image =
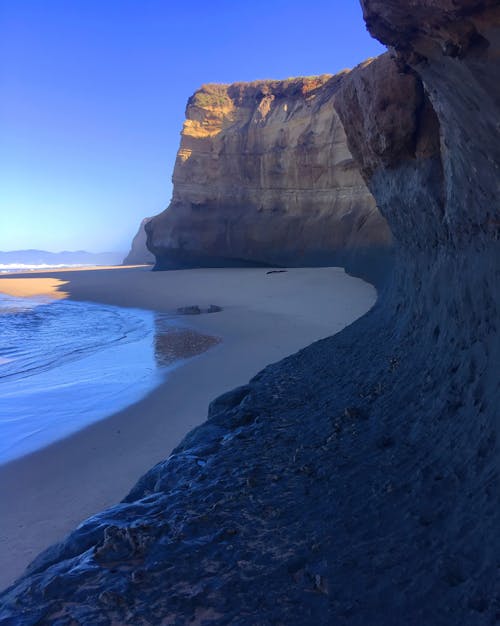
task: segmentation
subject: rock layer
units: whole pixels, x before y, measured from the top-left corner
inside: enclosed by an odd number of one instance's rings
[[[397,269],[373,311],[350,327],[264,370],[247,385],[212,402],[208,421],[186,437],[174,454],[143,477],[123,503],[86,522],[63,542],[39,557],[27,574],[4,596],[3,623],[110,623],[305,624],[483,626],[498,623],[500,603],[500,505],[498,419],[500,332],[500,235],[497,67],[500,20],[487,2],[473,4],[455,0],[446,14],[431,0],[402,0],[382,3],[365,1],[365,13],[375,34],[397,33],[399,39],[385,39],[403,52],[394,62],[388,55],[359,67],[346,79],[336,103],[354,155],[393,231],[397,244]],[[488,45],[465,47],[459,56],[449,56],[439,40],[444,32],[459,32],[471,19]],[[420,45],[420,29],[425,29],[425,45]]]
[[[363,268],[373,278],[382,273],[390,254],[391,237],[387,224],[378,211],[346,146],[345,134],[334,108],[335,94],[345,76],[345,72],[339,75],[226,85],[204,85],[188,102],[184,127],[173,176],[174,190],[170,207],[148,224],[148,246],[156,256],[158,269],[200,266],[217,266],[259,264],[296,266],[330,264],[347,265],[354,270]]]
[[[143,219],[135,236],[132,242],[130,251],[129,252],[123,261],[124,266],[125,265],[155,264],[155,256],[147,249],[146,242],[147,238],[145,228],[146,224],[152,219],[148,217]]]

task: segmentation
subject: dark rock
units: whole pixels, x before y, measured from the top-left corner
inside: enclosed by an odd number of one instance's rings
[[[179,307],[177,310],[177,314],[184,315],[199,315],[205,313],[214,313],[222,311],[222,307],[213,304],[206,308],[203,308],[197,305],[193,305],[184,307]]]
[[[177,309],[177,313],[181,315],[198,315],[202,313],[202,312],[201,308],[197,305],[191,305],[193,306],[180,307]]]

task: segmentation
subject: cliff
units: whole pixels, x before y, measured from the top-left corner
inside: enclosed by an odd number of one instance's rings
[[[130,250],[123,261],[123,265],[130,265],[151,264],[155,263],[155,257],[148,249],[146,245],[147,238],[145,228],[146,224],[152,219],[148,217],[143,219],[136,234],[133,239]]]
[[[334,108],[335,95],[347,72],[338,75],[225,85],[205,85],[190,98],[173,176],[173,197],[168,209],[152,219],[147,228],[149,249],[156,255],[156,269],[202,266],[220,266],[265,264],[294,266],[330,264],[346,265],[354,271],[364,270],[374,279],[384,273],[390,253],[390,232],[363,181],[346,145],[345,134]]]
[[[364,0],[364,13],[372,32],[394,47],[393,53],[362,65],[346,77],[335,103],[352,151],[396,240],[396,271],[373,310],[347,329],[265,369],[247,385],[213,401],[207,422],[191,433],[171,455],[142,478],[123,503],[86,522],[63,542],[40,556],[23,578],[4,595],[3,624],[19,619],[89,623],[305,624],[483,626],[498,623],[500,600],[500,508],[498,415],[500,332],[499,90],[498,71],[500,13],[496,2],[405,0],[379,2]]]

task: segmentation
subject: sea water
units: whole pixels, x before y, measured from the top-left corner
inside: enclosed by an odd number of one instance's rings
[[[183,359],[204,351],[217,341],[183,328],[174,317],[146,311],[76,301],[17,298],[0,294],[0,464],[29,453],[78,430],[137,401],[159,384],[169,370],[178,365]]]
[[[37,264],[8,263],[10,264],[0,264],[0,274],[19,273],[23,273],[39,271],[48,271],[62,269],[97,268],[98,266],[87,264],[45,264],[47,263]]]

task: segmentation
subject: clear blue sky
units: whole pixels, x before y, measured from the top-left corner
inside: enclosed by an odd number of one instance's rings
[[[35,248],[57,251],[62,249],[127,250],[141,219],[164,210],[171,196],[171,177],[187,98],[204,82],[229,82],[336,72],[384,51],[366,32],[358,0],[203,0],[0,0],[0,250]]]

